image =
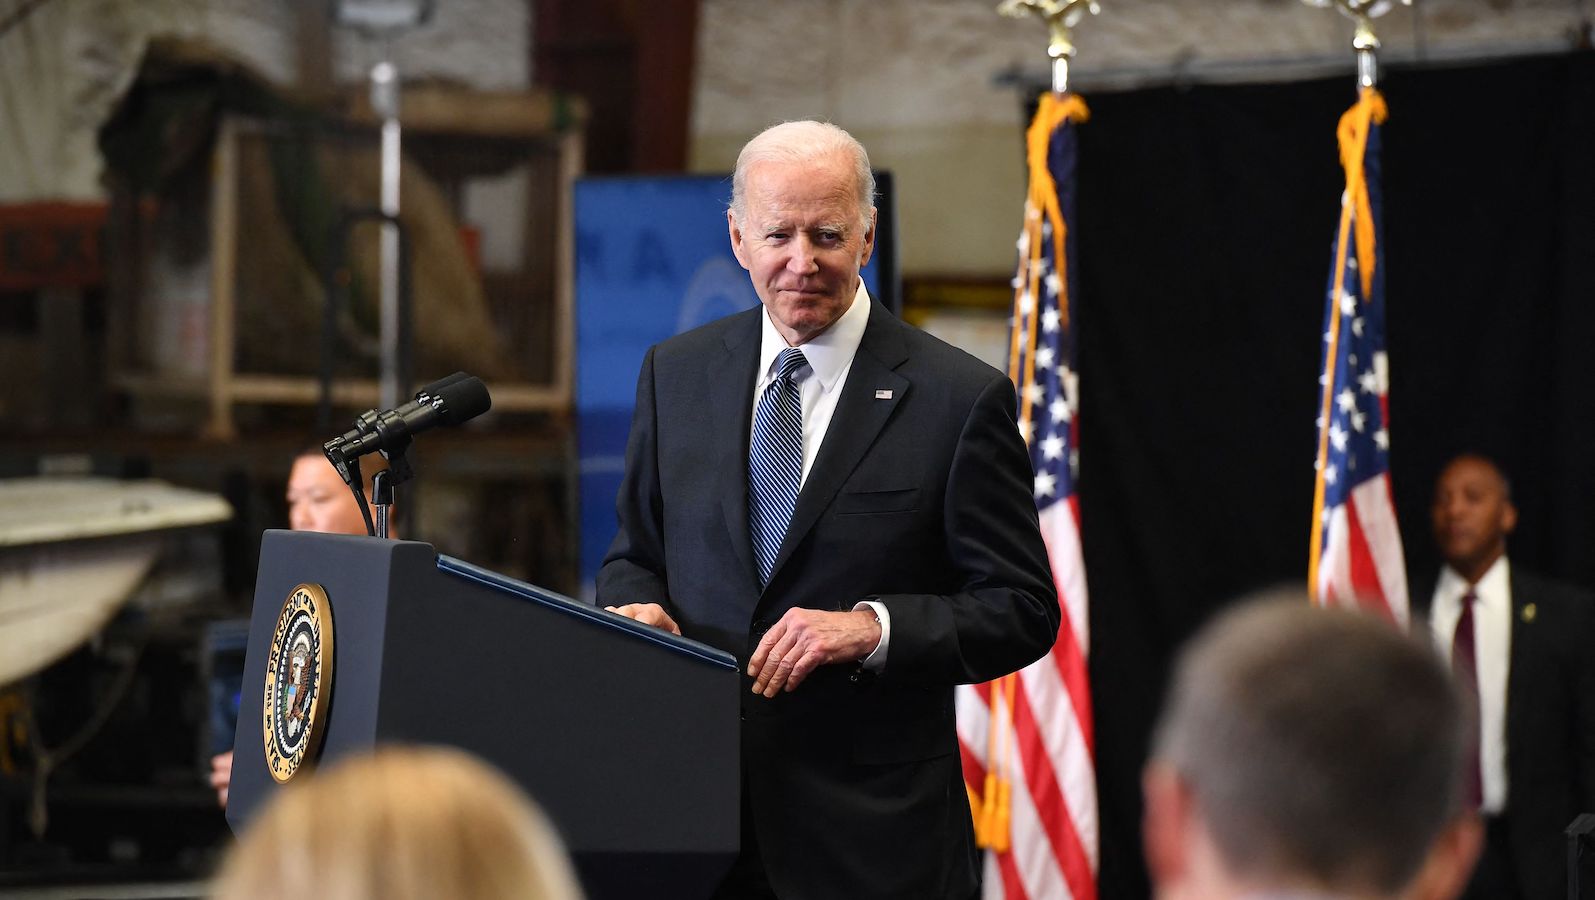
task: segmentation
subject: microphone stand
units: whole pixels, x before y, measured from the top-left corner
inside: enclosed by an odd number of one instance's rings
[[[375,512],[375,525],[371,532],[373,536],[386,539],[390,533],[390,511],[395,499],[397,485],[412,479],[415,473],[406,455],[411,442],[407,437],[397,449],[381,451],[389,463],[389,469],[377,472],[373,477],[373,505]]]
[[[385,470],[376,473],[373,477],[373,504],[375,516],[374,536],[386,539],[389,535],[389,514],[394,498],[394,485],[389,472]]]

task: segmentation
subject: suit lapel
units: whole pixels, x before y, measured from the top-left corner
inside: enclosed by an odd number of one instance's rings
[[[719,413],[716,417],[716,432],[708,443],[719,456],[716,464],[722,509],[730,544],[744,571],[756,587],[757,581],[747,517],[747,454],[751,423],[751,387],[755,381],[759,347],[760,322],[757,316],[763,314],[763,306],[755,307],[756,315],[748,315],[746,325],[729,330],[725,338],[726,355],[710,378],[711,386],[708,400]]]
[[[874,442],[894,410],[912,384],[893,370],[908,358],[899,330],[904,326],[872,300],[870,318],[814,464],[801,489],[792,518],[775,561],[771,578],[772,584],[790,556],[834,498],[838,490]]]

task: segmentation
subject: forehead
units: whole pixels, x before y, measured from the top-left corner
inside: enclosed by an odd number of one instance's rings
[[[289,487],[303,489],[320,485],[343,487],[342,482],[330,463],[323,458],[306,455],[295,459],[289,476]]]
[[[1464,457],[1454,461],[1445,468],[1437,482],[1437,490],[1459,490],[1464,489],[1494,491],[1504,490],[1504,479],[1495,466],[1485,460],[1472,457]]]
[[[744,188],[747,211],[751,219],[761,220],[773,217],[834,218],[852,219],[857,217],[858,201],[856,180],[845,159],[834,155],[813,160],[797,161],[767,160],[754,163],[747,169]]]

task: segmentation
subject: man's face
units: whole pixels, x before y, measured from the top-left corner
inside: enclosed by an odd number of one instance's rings
[[[848,309],[857,289],[859,270],[871,257],[875,232],[873,208],[867,225],[860,222],[856,183],[847,160],[839,155],[803,163],[768,161],[753,164],[746,172],[744,222],[728,213],[730,240],[737,259],[749,273],[754,287],[777,329],[792,347],[821,334]]]
[[[1476,457],[1461,457],[1449,464],[1438,478],[1431,513],[1436,543],[1445,561],[1460,574],[1475,582],[1505,550],[1506,537],[1516,525],[1516,511],[1508,498],[1504,479],[1490,462]]]

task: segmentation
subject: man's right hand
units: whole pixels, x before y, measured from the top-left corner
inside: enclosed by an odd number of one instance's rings
[[[613,606],[604,607],[608,611],[662,629],[679,636],[681,632],[679,626],[659,604],[651,603],[629,604],[617,607]]]

